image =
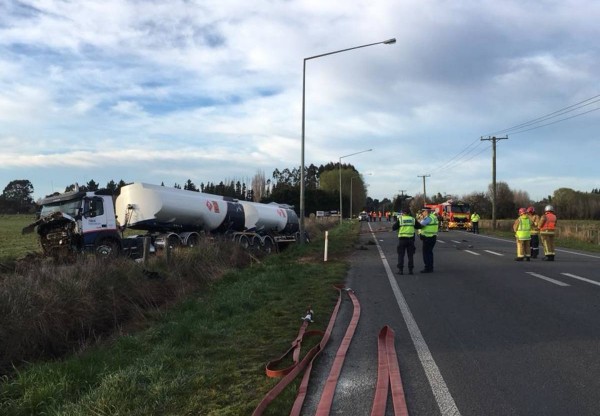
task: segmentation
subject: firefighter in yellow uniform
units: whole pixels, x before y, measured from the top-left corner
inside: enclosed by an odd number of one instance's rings
[[[513,225],[513,231],[515,232],[517,248],[517,254],[516,261],[523,261],[523,258],[530,262],[530,251],[531,229],[531,222],[525,208],[520,208],[518,212],[520,216],[515,221]]]
[[[544,251],[545,257],[541,260],[550,261],[554,261],[555,254],[554,241],[555,231],[557,220],[553,207],[550,205],[545,206],[545,213],[541,217],[538,225],[539,227],[540,237]]]

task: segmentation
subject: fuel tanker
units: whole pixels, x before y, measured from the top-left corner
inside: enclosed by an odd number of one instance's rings
[[[298,217],[291,206],[277,203],[262,204],[215,195],[141,183],[134,183],[123,187],[113,203],[113,196],[104,191],[85,192],[77,190],[43,199],[40,203],[41,207],[40,218],[34,223],[23,229],[23,233],[37,231],[44,254],[55,258],[59,258],[85,251],[95,251],[102,255],[113,255],[120,253],[138,257],[145,237],[150,237],[153,249],[169,246],[193,246],[199,244],[203,235],[224,235],[244,246],[256,246],[268,252],[278,248],[280,244],[294,242],[300,239]],[[146,231],[144,235],[123,236],[126,229]]]

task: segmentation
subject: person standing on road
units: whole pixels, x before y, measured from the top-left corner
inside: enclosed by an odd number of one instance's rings
[[[397,265],[399,274],[402,275],[404,266],[404,258],[406,253],[408,263],[408,273],[412,275],[414,267],[414,254],[416,250],[415,245],[415,228],[422,228],[420,223],[416,222],[415,218],[410,215],[408,211],[400,210],[396,221],[393,225],[392,230],[398,230],[398,247],[397,245],[398,260]]]
[[[550,261],[554,261],[555,254],[554,241],[555,231],[557,220],[553,207],[550,205],[545,206],[545,213],[541,217],[538,225],[539,227],[540,238],[543,246],[545,257],[541,260]]]
[[[531,258],[536,259],[539,253],[539,230],[538,226],[540,218],[535,212],[534,206],[527,207],[527,213],[530,219],[531,231]]]
[[[519,208],[519,217],[515,221],[513,225],[513,231],[515,232],[517,248],[517,254],[516,261],[523,261],[523,259],[530,262],[530,251],[531,229],[531,224],[529,216],[528,216],[525,208]]]
[[[480,216],[475,210],[471,215],[472,231],[473,233],[478,234],[479,234],[479,224]]]
[[[433,249],[436,243],[439,224],[438,218],[435,212],[429,208],[425,208],[424,210],[425,217],[419,222],[422,227],[420,237],[422,244],[422,252],[424,265],[424,269],[419,272],[423,273],[432,273],[434,268],[434,258]]]

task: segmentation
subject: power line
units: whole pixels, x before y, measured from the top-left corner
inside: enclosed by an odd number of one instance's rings
[[[554,118],[567,113],[578,110],[584,107],[595,103],[600,102],[599,95],[595,96],[587,99],[577,103],[555,111],[545,115],[523,123],[495,132],[487,134],[487,136],[491,136],[496,135],[502,133],[506,133],[512,130],[520,129],[527,126],[545,121],[549,119]],[[600,109],[599,107],[597,109],[589,111],[588,112],[594,111]],[[582,115],[588,113],[582,113]]]

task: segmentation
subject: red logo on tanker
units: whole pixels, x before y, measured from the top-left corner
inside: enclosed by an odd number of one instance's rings
[[[220,212],[218,204],[216,201],[208,201],[207,200],[206,205],[210,212],[211,211],[214,209],[215,214]]]
[[[277,211],[278,215],[284,218],[286,217],[286,215],[285,210],[281,209],[278,209]]]

